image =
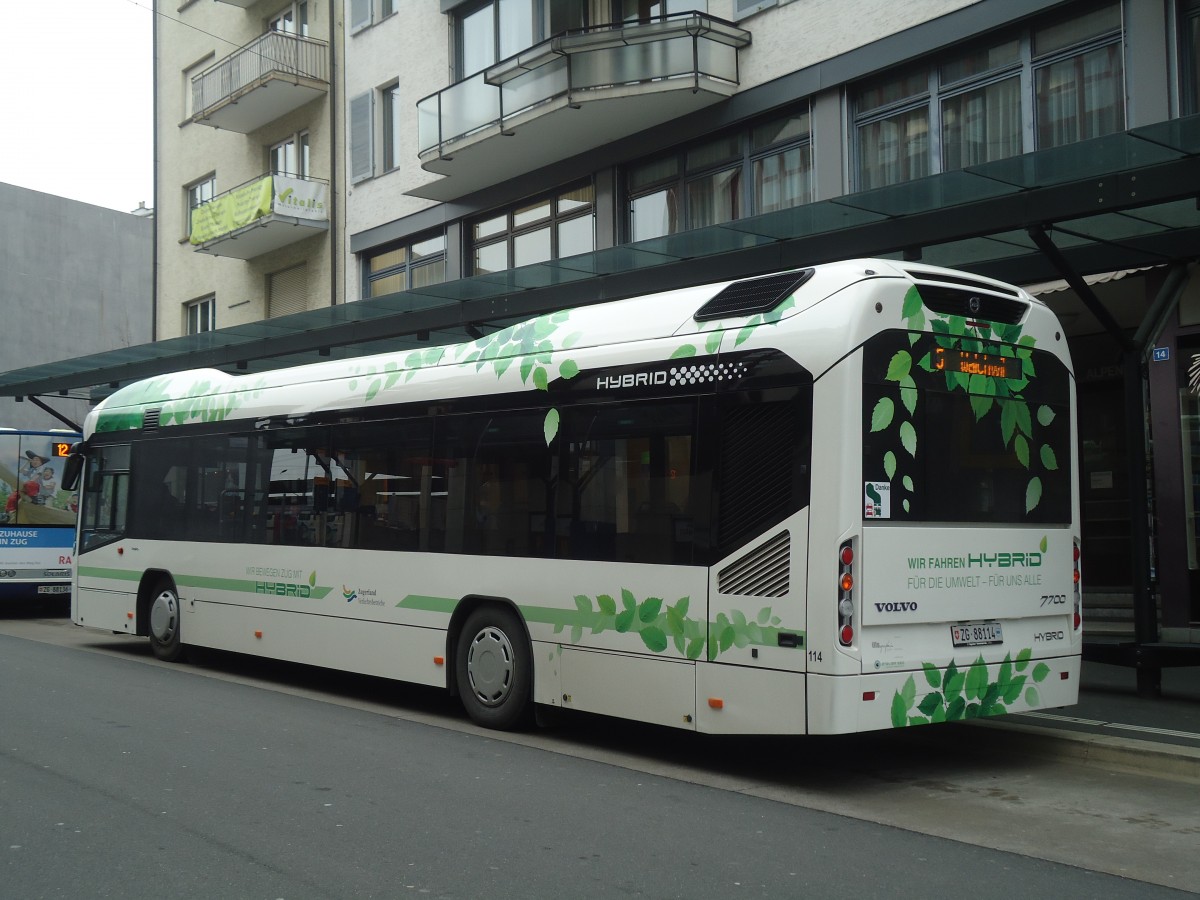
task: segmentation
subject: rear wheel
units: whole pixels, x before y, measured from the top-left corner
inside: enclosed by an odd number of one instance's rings
[[[160,582],[155,586],[149,608],[148,632],[152,651],[158,659],[170,662],[178,661],[183,657],[184,647],[181,641],[180,616],[180,601],[174,586],[168,582]]]
[[[518,618],[512,611],[502,607],[489,606],[477,609],[468,616],[457,647],[456,658],[456,678],[459,695],[468,714],[476,723],[494,729],[507,730],[525,722],[531,709],[532,659],[525,633]]]

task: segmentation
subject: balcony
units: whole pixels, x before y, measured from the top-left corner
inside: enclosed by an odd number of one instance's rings
[[[192,210],[189,241],[199,253],[249,260],[328,230],[328,184],[322,180],[280,175],[266,175],[223,193]]]
[[[327,43],[272,30],[209,68],[192,79],[192,121],[229,131],[249,133],[329,92]]]
[[[750,33],[722,20],[694,12],[661,17],[648,22],[618,24],[568,33],[543,42],[418,102],[418,155],[424,170],[449,176],[411,192],[427,199],[446,200],[563,159],[716,103],[735,93],[739,83],[738,51],[750,43]]]

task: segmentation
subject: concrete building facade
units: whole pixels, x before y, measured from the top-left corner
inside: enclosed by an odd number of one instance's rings
[[[155,48],[156,340],[194,334],[335,304],[339,301],[337,189],[339,104],[336,100],[340,4],[329,0],[288,0],[284,2],[190,2],[155,2]]]
[[[143,344],[151,339],[152,298],[151,294],[152,218],[124,213],[0,182],[0,305],[5,326],[0,348],[0,370],[13,370]],[[31,402],[0,396],[0,427],[44,429],[65,427],[64,423]],[[82,423],[90,404],[84,392],[70,392],[70,396],[44,397],[44,402],[73,422]]]

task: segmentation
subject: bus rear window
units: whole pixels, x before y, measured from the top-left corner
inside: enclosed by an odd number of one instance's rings
[[[1071,509],[1070,373],[1054,354],[1035,348],[1030,339],[1012,345],[987,338],[889,331],[876,336],[864,347],[863,424],[864,446],[864,515],[869,519],[919,522],[990,523],[1068,523]]]

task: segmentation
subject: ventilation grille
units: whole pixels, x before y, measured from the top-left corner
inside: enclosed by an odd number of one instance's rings
[[[768,312],[789,297],[814,274],[814,270],[807,269],[802,271],[736,282],[728,286],[702,306],[694,315],[695,321],[705,321],[734,316],[742,317]]]
[[[778,597],[788,593],[790,578],[790,533],[785,530],[718,572],[718,590],[720,594]]]
[[[905,270],[905,273],[918,282],[927,283],[938,283],[962,285],[969,288],[1016,297],[1020,296],[1018,291],[1009,287],[954,274],[939,272],[925,272]]]
[[[731,409],[724,420],[721,451],[718,538],[719,547],[726,552],[753,535],[778,522],[792,510],[794,502],[794,459],[801,436],[798,418],[791,403],[767,403]]]
[[[973,320],[982,320],[1007,324],[1015,324],[1021,320],[1029,306],[1027,302],[954,287],[919,284],[918,290],[925,306],[932,311],[945,315],[960,316]]]
[[[144,411],[142,425],[143,430],[150,431],[159,429],[161,408]]]

